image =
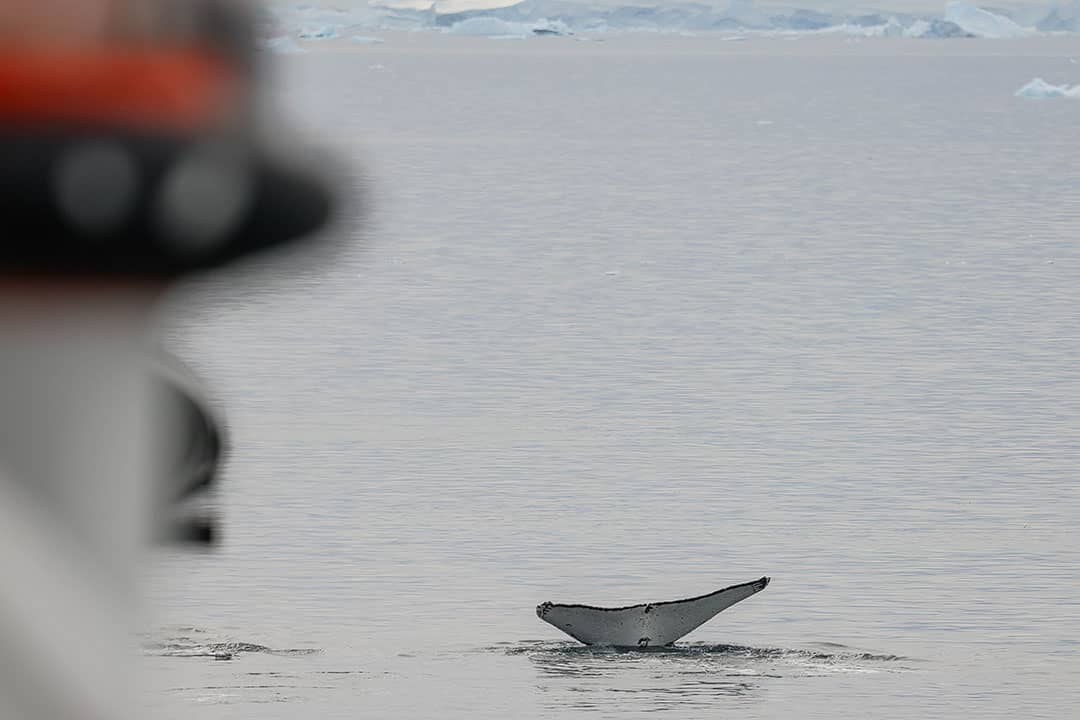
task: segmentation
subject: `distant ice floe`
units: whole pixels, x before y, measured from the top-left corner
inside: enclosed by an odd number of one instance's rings
[[[902,37],[905,29],[896,17],[890,17],[886,24],[881,26],[881,36],[886,37]]]
[[[821,32],[838,32],[859,37],[903,37],[905,28],[896,17],[890,17],[887,21],[881,24],[867,25],[849,23],[827,28]]]
[[[1063,97],[1080,99],[1080,85],[1073,86],[1063,85],[1059,86],[1050,84],[1041,78],[1035,78],[1016,91],[1015,95],[1019,97],[1042,98],[1054,98]]]
[[[938,13],[828,11],[779,7],[779,3],[762,0],[673,0],[641,2],[634,0],[524,0],[499,7],[480,7],[480,0],[332,0],[322,0],[328,7],[295,3],[291,0],[268,0],[267,26],[274,29],[267,33],[311,40],[368,37],[367,33],[398,30],[421,30],[496,38],[635,32],[663,32],[702,37],[713,31],[723,38],[744,37],[746,33],[791,35],[837,33],[870,38],[1020,38],[1043,32],[1080,32],[1080,0],[1050,0],[1005,11],[984,9],[970,0],[949,0]]]
[[[944,17],[945,21],[953,23],[965,31],[977,37],[999,39],[1027,37],[1031,32],[1009,18],[991,12],[978,7],[967,0],[952,0],[946,4]]]
[[[521,23],[512,23],[493,17],[478,16],[464,19],[444,29],[446,33],[458,35],[484,36],[498,38],[525,38],[531,33],[531,29]]]
[[[368,36],[355,35],[350,38],[351,42],[355,44],[380,44],[384,42],[383,38]]]
[[[960,38],[971,38],[977,37],[955,23],[945,20],[937,19],[925,20],[920,18],[904,29],[904,37],[913,38],[941,39]]]
[[[1074,0],[1069,4],[1055,6],[1050,12],[1033,23],[1037,30],[1044,32],[1067,33],[1075,33],[1080,32],[1080,0]]]
[[[298,45],[291,36],[280,36],[266,39],[261,42],[260,49],[277,54],[303,54],[309,52]]]
[[[338,30],[340,26],[330,25],[312,26],[303,27],[298,31],[297,36],[302,39],[334,39],[340,37]]]
[[[450,34],[482,36],[497,38],[523,38],[535,35],[572,35],[571,31],[563,22],[557,21],[552,22],[544,18],[534,22],[512,22],[489,16],[474,16],[458,21],[443,29]]]

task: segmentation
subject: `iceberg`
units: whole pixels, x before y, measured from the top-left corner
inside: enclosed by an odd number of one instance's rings
[[[297,44],[292,37],[286,36],[267,38],[260,43],[259,49],[277,54],[303,54],[309,52]]]
[[[819,32],[837,32],[858,37],[904,37],[905,27],[894,17],[877,24],[869,25],[862,24],[858,20],[840,25],[827,28]]]
[[[431,24],[438,28],[449,28],[474,18],[494,18],[509,23],[531,24],[533,29],[514,27],[515,33],[522,30],[535,35],[566,34],[573,32],[619,32],[634,31],[679,32],[759,30],[819,31],[841,24],[842,16],[810,10],[780,10],[774,7],[767,12],[755,6],[753,0],[733,0],[727,8],[699,2],[677,2],[642,4],[626,4],[601,0],[522,0],[499,7],[465,9],[458,3],[436,2],[432,7]],[[879,24],[887,23],[887,18],[882,18]],[[469,25],[458,29],[468,31]]]
[[[902,37],[904,33],[904,27],[896,17],[890,17],[888,21],[881,27],[881,35],[884,37]]]
[[[562,29],[555,27],[535,27],[531,30],[533,34],[539,36],[568,36],[574,34],[567,28]]]
[[[1066,5],[1055,7],[1035,24],[1036,29],[1045,32],[1080,32],[1080,0],[1078,0]]]
[[[799,31],[808,31],[823,30],[838,25],[833,16],[819,11],[798,9],[794,11],[789,15],[780,15],[769,18],[775,27]]]
[[[945,5],[944,20],[953,23],[965,31],[978,37],[1000,39],[1025,37],[1029,35],[1029,31],[1005,16],[998,15],[978,7],[967,0],[952,0]]]
[[[668,31],[691,30],[734,29],[738,27],[737,23],[716,13],[708,6],[694,4],[674,5],[669,6],[651,7],[619,6],[603,14],[603,21],[612,29],[635,30],[664,30]]]
[[[637,4],[634,0],[522,0],[499,6],[496,0],[335,0],[346,9],[321,7],[311,4],[292,4],[287,0],[268,0],[269,7],[263,20],[264,35],[292,35],[315,40],[392,30],[423,30],[492,37],[525,37],[604,32],[721,32],[728,35],[750,31],[789,34],[836,32],[868,37],[945,38],[969,37],[1000,38],[1025,37],[1037,31],[1056,32],[1080,31],[1080,0],[1067,0],[1051,7],[1028,7],[1008,16],[976,6],[972,0],[953,0],[945,4],[943,16],[933,17],[919,13],[858,10],[853,2],[846,3],[850,11],[844,12],[839,2],[827,3],[827,10],[802,9],[777,0],[668,0]]]
[[[444,29],[447,33],[460,35],[483,36],[497,38],[523,38],[531,34],[532,28],[522,23],[508,22],[494,17],[484,16],[473,16],[455,23]]]
[[[300,39],[333,39],[339,37],[338,26],[334,25],[328,25],[324,26],[306,26],[301,28],[297,34]]]
[[[723,14],[725,18],[730,19],[735,27],[742,29],[762,29],[771,27],[768,14],[755,6],[753,0],[732,0],[728,8]]]
[[[573,34],[569,27],[562,21],[550,21],[545,18],[532,22],[513,22],[489,16],[473,16],[457,22],[444,29],[447,33],[466,35],[483,36],[497,38],[523,38],[531,35],[544,36],[561,36]]]
[[[353,0],[347,4],[346,8],[324,7],[308,4],[295,5],[268,0],[265,10],[273,19],[272,24],[284,32],[298,33],[306,31],[324,37],[319,31],[334,31],[331,37],[344,36],[363,30],[380,30],[430,28],[434,25],[434,11],[429,7],[419,10],[364,3]]]
[[[876,27],[886,24],[889,18],[877,13],[870,13],[846,18],[846,24],[864,27]]]
[[[1019,97],[1040,98],[1055,98],[1059,97],[1076,98],[1080,98],[1080,85],[1073,86],[1063,85],[1059,86],[1053,85],[1040,78],[1035,78],[1015,92],[1015,96]]]
[[[531,31],[534,35],[545,36],[568,36],[574,34],[570,27],[564,22],[560,20],[549,20],[546,18],[541,18],[540,20],[532,24]]]
[[[936,39],[961,38],[972,38],[976,36],[965,30],[958,25],[949,21],[938,19],[926,20],[920,19],[915,21],[904,30],[903,37],[914,38],[932,38]]]

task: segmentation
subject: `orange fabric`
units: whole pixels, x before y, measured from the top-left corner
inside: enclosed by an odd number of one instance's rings
[[[206,51],[190,48],[147,47],[115,49],[21,48],[0,48],[0,123],[36,124],[41,123],[107,124],[148,129],[192,131],[212,123],[226,112],[231,98],[237,92],[238,77],[223,60]]]

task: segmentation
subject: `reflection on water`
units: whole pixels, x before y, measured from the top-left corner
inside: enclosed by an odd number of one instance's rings
[[[588,646],[569,642],[526,641],[518,643],[497,644],[495,647],[511,655],[548,653],[567,657],[582,656],[619,659],[645,657],[676,658],[717,657],[758,659],[769,658],[806,658],[822,661],[869,661],[890,662],[910,659],[898,655],[861,652],[837,643],[817,643],[806,649],[760,648],[739,645],[708,643],[687,643],[661,647],[627,648],[600,646]]]
[[[525,656],[539,672],[538,689],[552,709],[559,707],[587,710],[609,709],[615,704],[632,698],[638,709],[661,710],[696,706],[707,707],[717,696],[751,699],[770,679],[817,677],[842,673],[862,674],[891,673],[914,669],[910,658],[891,654],[864,652],[834,643],[823,643],[804,649],[762,648],[725,644],[694,643],[660,648],[630,649],[585,646],[563,642],[527,641],[497,645],[488,649],[514,656]]]

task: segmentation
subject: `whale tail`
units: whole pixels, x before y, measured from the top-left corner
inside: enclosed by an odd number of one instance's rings
[[[546,602],[536,607],[538,617],[585,644],[624,647],[641,647],[670,645],[731,606],[765,589],[771,580],[767,575],[757,580],[728,587],[708,594],[681,600],[650,603],[616,608],[604,608],[578,604],[561,604]]]

